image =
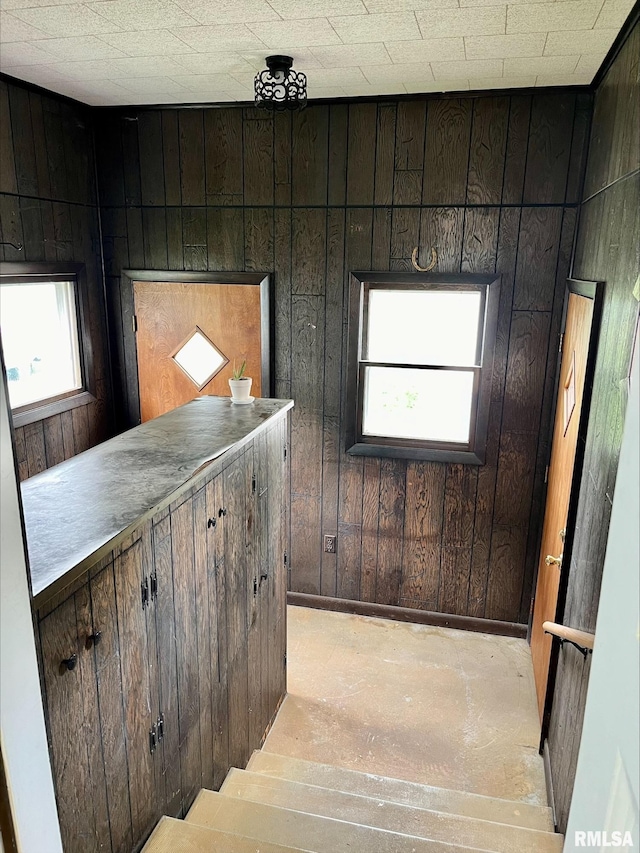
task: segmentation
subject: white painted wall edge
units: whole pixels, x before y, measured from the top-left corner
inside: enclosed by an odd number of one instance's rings
[[[19,853],[63,853],[48,750],[32,620],[18,488],[11,437],[10,419],[3,368],[0,372],[0,442],[1,461],[0,522],[0,734]]]
[[[639,577],[640,555],[640,341],[637,331],[629,394],[606,553],[595,635],[595,642],[575,784],[563,853],[574,853],[587,849],[638,850],[640,846],[640,822],[638,808],[640,797],[640,741],[638,721],[640,717],[640,590]],[[625,832],[630,832],[633,846],[625,845]]]

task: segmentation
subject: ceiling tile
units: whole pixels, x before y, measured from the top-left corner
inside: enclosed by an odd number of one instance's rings
[[[111,63],[115,75],[126,77],[144,77],[163,76],[172,77],[176,75],[184,74],[185,70],[183,66],[172,57],[157,56],[153,57],[136,57],[114,58]]]
[[[55,61],[55,57],[41,49],[35,43],[23,42],[12,42],[1,45],[0,54],[0,66],[4,68],[5,66],[28,65],[50,64]]]
[[[352,97],[396,95],[406,93],[406,88],[402,83],[391,81],[386,84],[381,84],[374,86],[368,83],[345,86],[344,88],[347,95]]]
[[[396,64],[392,65],[364,67],[361,69],[364,75],[372,86],[382,86],[392,83],[400,83],[405,84],[409,82],[414,83],[433,80],[433,74],[429,63],[415,63],[411,64]]]
[[[291,48],[286,51],[293,59],[294,63],[293,66],[295,70],[306,71],[324,66],[316,58],[313,51],[324,48]],[[256,72],[266,69],[265,59],[268,53],[268,49],[263,47],[260,51],[242,51],[241,55],[251,66],[254,71]]]
[[[57,61],[51,64],[50,68],[57,73],[66,78],[80,82],[94,80],[108,79],[125,76],[114,68],[112,61],[107,59],[98,59],[94,60],[89,60],[70,62],[63,62]]]
[[[119,55],[138,56],[185,54],[194,51],[191,47],[168,30],[163,29],[143,32],[124,32],[101,35],[101,41],[112,48],[117,50]]]
[[[356,16],[343,16],[330,18],[330,22],[344,43],[369,43],[382,40],[389,41],[404,41],[421,38],[421,36],[414,13],[398,13],[396,14],[375,14]]]
[[[551,56],[511,58],[504,59],[505,75],[548,75],[573,73],[579,58],[578,54],[573,56]]]
[[[361,0],[315,0],[311,2],[307,0],[269,0],[271,7],[284,19],[300,19],[320,17],[327,17],[337,15],[354,15],[367,14],[367,9]]]
[[[233,25],[182,27],[171,30],[176,36],[195,49],[201,52],[211,52],[217,49],[225,49],[233,51],[250,50],[264,48],[265,44],[260,38],[252,33],[246,26],[237,24]]]
[[[465,60],[465,54],[464,39],[462,37],[458,38],[425,39],[417,41],[401,42],[387,42],[386,47],[394,63],[409,63],[419,61],[428,62],[434,60]]]
[[[502,60],[496,59],[489,60],[472,60],[453,62],[432,62],[431,67],[436,80],[442,78],[449,79],[479,77],[485,76],[490,77],[501,77],[503,70],[503,65]]]
[[[41,46],[59,60],[74,61],[118,57],[127,55],[106,41],[114,36],[106,35],[100,38],[93,36],[84,36],[56,39],[47,39]]]
[[[70,0],[0,0],[0,7],[5,11],[9,11],[13,9],[30,8],[46,6],[63,5],[69,5]],[[76,0],[76,2],[80,2],[80,0]]]
[[[314,19],[279,21],[270,21],[262,23],[248,23],[248,28],[270,48],[277,50],[293,47],[302,47],[340,43],[339,37],[325,18]]]
[[[552,32],[548,34],[544,52],[544,56],[590,53],[607,51],[615,39],[618,31],[614,29],[593,29],[589,30],[564,32]]]
[[[405,11],[409,11],[426,10],[438,8],[453,8],[458,6],[458,0],[364,0],[366,7],[370,13],[393,13]]]
[[[577,2],[577,0],[569,0],[569,2],[556,2],[509,6],[507,18],[507,33],[561,31],[569,31],[592,28],[602,5],[601,0],[587,0],[587,2]]]
[[[36,27],[52,37],[64,37],[88,35],[118,31],[120,27],[85,6],[76,4],[16,10],[13,14],[32,26]]]
[[[446,92],[460,92],[469,90],[469,80],[462,78],[457,78],[451,79],[443,78],[437,80],[427,81],[420,87],[414,83],[408,83],[405,88],[409,94],[417,93]]]
[[[334,86],[338,86],[344,88],[348,86],[363,85],[367,85],[368,82],[364,76],[362,70],[358,67],[352,67],[350,68],[316,69],[309,76],[309,86],[312,81],[314,86],[319,86],[323,88],[328,88]]]
[[[187,26],[196,23],[187,13],[170,0],[106,0],[106,2],[96,2],[86,3],[87,7],[97,13],[120,29],[138,31],[161,29],[172,27]]]
[[[536,75],[521,76],[507,75],[500,77],[485,77],[471,78],[469,81],[471,90],[480,89],[498,89],[508,87],[528,88],[536,86]]]
[[[450,9],[417,12],[416,17],[420,26],[422,37],[426,39],[446,37],[450,36],[454,33],[458,36],[491,35],[504,34],[507,6],[493,6],[484,8]]]
[[[193,74],[182,76],[177,75],[172,78],[184,88],[194,91],[203,91],[208,90],[212,92],[221,91],[237,90],[239,88],[246,89],[246,87],[241,87],[236,79],[229,74],[219,73],[221,74]]]
[[[176,4],[198,22],[204,24],[222,24],[256,22],[271,20],[279,20],[279,16],[265,0],[175,0]]]
[[[184,69],[195,75],[208,74],[230,74],[234,72],[254,72],[250,63],[240,55],[236,53],[200,53],[194,52],[190,54],[178,55],[173,57]]]
[[[127,89],[112,80],[104,80],[70,81],[66,81],[60,86],[65,94],[83,100],[88,97],[102,96],[110,99],[127,98],[131,97],[131,92]]]
[[[607,51],[601,51],[603,52],[582,55],[579,60],[575,69],[575,74],[595,75],[600,68],[606,56]]]
[[[524,34],[489,36],[480,36],[476,37],[468,36],[464,38],[467,59],[482,59],[531,56],[541,56],[545,47],[546,33],[528,33]]]
[[[118,84],[127,89],[137,94],[148,94],[157,93],[158,95],[176,93],[185,93],[185,87],[171,78],[161,76],[156,77],[149,77],[125,78],[118,80]]]
[[[31,66],[11,66],[3,67],[2,72],[28,82],[56,91],[58,84],[69,82],[69,78],[63,76],[47,65],[33,65]]]
[[[619,28],[622,26],[634,5],[634,0],[605,0],[596,22],[596,28]]]
[[[0,12],[0,42],[4,43],[13,42],[20,42],[46,38],[47,33],[19,19],[13,15],[4,12]]]
[[[539,75],[536,80],[536,87],[561,86],[565,86],[588,85],[592,78],[590,74],[579,74],[561,74]]]
[[[392,62],[389,54],[382,43],[375,43],[371,44],[341,45],[311,48],[311,52],[321,65],[330,68],[342,68],[354,66],[379,65]]]

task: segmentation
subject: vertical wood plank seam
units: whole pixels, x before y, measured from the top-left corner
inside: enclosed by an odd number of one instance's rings
[[[573,95],[573,116],[571,138],[569,142],[569,147],[570,157],[573,150],[573,142],[575,137],[578,107],[578,99]],[[572,171],[571,166],[572,166],[570,158],[569,160],[565,177],[565,186],[563,196],[565,203],[567,202],[567,196],[570,176]]]
[[[504,206],[502,203],[504,198],[505,180],[508,155],[509,131],[511,124],[511,117],[513,105],[513,95],[509,97],[509,107],[506,122],[506,131],[504,143],[504,152],[500,200],[500,208]],[[499,245],[499,233],[498,236],[498,241],[497,248]],[[496,259],[497,257],[497,249],[496,251]]]

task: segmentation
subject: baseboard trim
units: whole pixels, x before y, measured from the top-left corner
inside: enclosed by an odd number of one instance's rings
[[[399,621],[465,630],[524,639],[527,637],[527,625],[523,624],[427,611],[409,608],[294,592],[287,592],[287,603],[291,605],[367,616],[371,616]]]

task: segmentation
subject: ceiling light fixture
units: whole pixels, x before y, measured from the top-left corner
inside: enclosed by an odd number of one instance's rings
[[[267,69],[258,73],[255,78],[255,103],[257,107],[269,110],[292,110],[301,109],[307,104],[307,79],[305,73],[292,70],[293,58],[288,56],[274,55],[266,58]]]

